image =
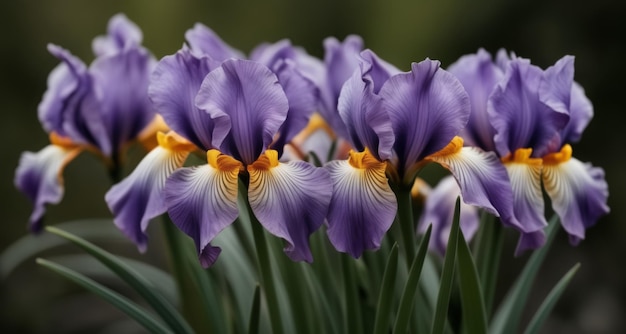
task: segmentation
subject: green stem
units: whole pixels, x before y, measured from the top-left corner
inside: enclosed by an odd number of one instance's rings
[[[273,277],[269,251],[265,237],[265,233],[261,225],[250,209],[248,207],[250,213],[253,236],[257,252],[257,256],[259,271],[261,275],[261,285],[266,294],[266,300],[270,318],[271,326],[274,334],[283,334],[283,329],[280,310],[280,306],[274,280]]]
[[[413,214],[411,191],[410,187],[399,187],[396,192],[398,207],[398,222],[401,232],[401,239],[402,247],[405,253],[407,268],[409,268],[415,255],[416,233]]]
[[[357,293],[357,280],[354,271],[354,260],[346,254],[341,254],[341,260],[343,271],[345,299],[345,333],[363,333],[361,314],[361,302]]]

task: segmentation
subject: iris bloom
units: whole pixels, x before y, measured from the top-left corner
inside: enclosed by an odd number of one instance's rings
[[[572,157],[571,143],[578,141],[593,115],[593,109],[583,90],[574,80],[574,57],[568,56],[564,57],[545,71],[531,64],[528,60],[515,57],[509,58],[502,50],[494,63],[487,51],[479,50],[478,54],[465,56],[449,68],[450,72],[456,75],[470,93],[473,115],[463,135],[467,142],[498,154],[510,177],[514,198],[515,215],[522,224],[522,235],[517,251],[541,246],[545,239],[543,230],[547,223],[545,219],[542,185],[551,199],[553,208],[561,219],[561,223],[570,236],[570,240],[574,245],[584,238],[586,228],[594,224],[601,215],[608,213],[607,203],[608,189],[602,169],[583,163]]]
[[[122,14],[112,17],[108,24],[108,34],[94,39],[93,48],[96,58],[89,67],[67,51],[55,45],[49,45],[48,50],[62,62],[48,76],[48,87],[38,108],[39,120],[50,135],[50,145],[36,153],[28,152],[23,153],[16,171],[15,180],[16,187],[28,196],[34,205],[34,209],[29,219],[30,229],[36,231],[41,229],[46,204],[57,204],[63,197],[62,173],[65,166],[83,150],[95,152],[105,159],[111,169],[117,169],[125,146],[132,140],[136,139],[155,117],[147,97],[148,77],[156,62],[152,55],[140,45],[142,37],[141,31]]]
[[[176,134],[160,135],[176,145],[162,145],[146,157],[129,177],[114,187],[107,195],[107,201],[115,216],[115,221],[142,249],[146,245],[145,229],[150,219],[167,211],[173,222],[195,241],[202,266],[210,266],[216,259],[220,250],[209,243],[223,229],[232,223],[238,216],[237,198],[239,178],[246,182],[250,207],[261,224],[271,233],[287,241],[286,252],[293,260],[312,260],[308,242],[308,236],[321,225],[326,214],[332,189],[327,172],[302,161],[285,163],[279,162],[281,148],[276,143],[287,142],[306,125],[316,103],[316,88],[298,68],[296,59],[291,56],[301,51],[291,50],[288,44],[265,45],[252,54],[258,61],[234,59],[239,56],[231,52],[228,61],[213,55],[228,54],[207,49],[232,50],[204,26],[197,26],[186,35],[190,45],[174,55],[165,57],[159,62],[150,87],[150,97],[158,111]],[[205,152],[207,165],[181,168],[186,156],[195,149]],[[207,47],[198,48],[199,43]]]
[[[435,162],[450,170],[460,187],[466,203],[482,207],[513,225],[519,224],[512,213],[512,197],[506,172],[495,155],[475,148],[463,147],[462,139],[456,136],[468,121],[470,108],[467,94],[457,79],[449,73],[441,69],[437,61],[428,60],[412,64],[410,72],[402,73],[376,56],[373,52],[366,50],[360,54],[359,65],[343,86],[339,97],[338,110],[355,151],[351,152],[348,160],[331,162],[324,167],[329,170],[334,186],[333,196],[328,216],[328,235],[334,246],[339,250],[358,258],[365,249],[378,248],[382,238],[393,222],[397,208],[396,198],[389,184],[388,174],[392,183],[402,187],[410,187],[421,167],[428,162]]]

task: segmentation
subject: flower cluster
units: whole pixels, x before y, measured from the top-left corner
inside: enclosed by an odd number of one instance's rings
[[[30,223],[37,229],[46,203],[58,203],[62,192],[60,177],[62,166],[81,149],[90,148],[117,163],[124,145],[137,137],[158,113],[168,128],[156,134],[157,144],[127,177],[112,187],[105,198],[117,226],[144,251],[147,244],[146,230],[150,220],[166,212],[176,226],[194,240],[200,261],[206,267],[214,263],[221,250],[210,243],[222,230],[238,219],[242,197],[265,230],[286,241],[285,253],[294,261],[313,261],[308,237],[325,224],[329,240],[337,250],[358,258],[366,250],[377,249],[396,218],[399,204],[415,185],[423,184],[417,174],[427,163],[438,163],[452,175],[429,193],[420,224],[434,223],[436,231],[444,231],[449,223],[454,198],[461,195],[464,205],[461,223],[469,236],[476,229],[478,208],[499,217],[502,223],[521,232],[519,250],[542,246],[545,225],[542,183],[574,244],[584,238],[585,229],[607,212],[607,187],[602,170],[571,158],[571,143],[579,140],[593,110],[581,87],[574,80],[573,57],[565,57],[544,71],[522,58],[500,52],[495,63],[485,51],[463,57],[445,71],[438,61],[428,59],[411,65],[410,71],[403,72],[380,58],[355,35],[342,41],[326,38],[323,61],[285,40],[256,47],[248,56],[230,46],[204,25],[197,24],[185,34],[186,44],[175,54],[163,57],[158,63],[140,46],[141,32],[122,15],[110,20],[108,36],[94,40],[95,61],[89,69],[65,51],[52,45],[49,50],[64,62],[50,74],[48,89],[40,106],[40,118],[45,129],[51,133],[52,145],[36,154],[25,153],[17,170],[16,184],[36,205]],[[185,167],[188,156],[198,153],[207,163]],[[435,247],[443,250],[444,239],[436,239]]]

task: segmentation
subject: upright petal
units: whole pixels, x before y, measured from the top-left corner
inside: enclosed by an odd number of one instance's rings
[[[193,145],[171,131],[169,134],[157,133],[159,145],[147,154],[128,177],[112,187],[105,195],[105,199],[114,217],[114,223],[123,233],[135,243],[142,252],[147,248],[147,237],[145,232],[151,219],[161,215],[166,211],[164,189],[166,180],[174,171],[182,166],[189,154],[194,149]]]
[[[476,54],[466,55],[462,57],[456,62],[449,66],[448,71],[457,77],[469,95],[471,106],[471,111],[469,121],[467,125],[463,130],[461,134],[468,146],[476,146],[486,151],[495,151],[495,146],[493,139],[495,132],[489,121],[489,117],[487,113],[487,101],[497,84],[502,78],[504,74],[502,70],[493,62],[490,54],[483,49],[479,49]]]
[[[333,193],[327,218],[328,224],[328,236],[332,244],[338,251],[345,252],[356,258],[360,257],[364,250],[379,248],[381,240],[392,224],[397,211],[397,205],[396,198],[388,183],[385,173],[387,163],[376,160],[370,152],[366,151],[361,153],[351,152],[348,160],[334,160],[324,166],[330,173],[333,184]]]
[[[359,63],[363,79],[371,82],[373,93],[378,94],[384,83],[392,76],[400,73],[401,71],[391,64],[378,57],[373,51],[366,49],[360,53],[359,59]]]
[[[453,177],[449,176],[444,178],[431,190],[426,198],[424,210],[419,219],[418,226],[418,230],[425,231],[428,226],[432,224],[432,228],[433,242],[429,244],[429,248],[443,255],[448,243],[448,239],[454,216],[454,212],[457,198],[461,195],[461,191],[456,180]],[[469,242],[477,231],[479,226],[478,208],[461,201],[459,224],[465,238]]]
[[[74,159],[80,152],[82,148],[74,147],[67,147],[51,144],[36,153],[30,152],[23,152],[15,173],[14,183],[17,188],[28,197],[34,207],[29,220],[29,227],[34,232],[39,232],[42,227],[42,222],[45,212],[47,204],[56,204],[60,202],[64,193],[62,172],[67,163]]]
[[[206,75],[219,64],[208,57],[194,57],[189,50],[183,49],[173,55],[162,58],[159,62],[152,76],[148,90],[148,94],[157,112],[161,114],[170,128],[196,145],[206,151],[214,147],[214,141],[219,145],[230,129],[227,117],[220,117],[212,119],[206,113],[195,106],[195,98]]]
[[[145,50],[138,48],[133,48],[121,53],[96,59],[89,68],[93,79],[94,99],[89,99],[84,107],[92,112],[98,112],[101,120],[100,126],[104,127],[109,143],[99,145],[105,155],[113,155],[118,153],[127,142],[136,138],[140,132],[153,118],[155,113],[148,99],[148,87],[150,76],[156,63],[155,59]],[[103,148],[110,147],[111,152]]]
[[[543,183],[546,190],[552,201],[552,206],[561,219],[561,224],[570,236],[570,242],[575,245],[585,237],[585,230],[594,225],[601,216],[610,212],[607,205],[608,191],[608,186],[604,176],[604,172],[601,168],[595,167],[571,157],[572,151],[571,146],[565,145],[560,152],[552,154],[544,158]]]
[[[186,31],[185,37],[193,53],[198,56],[206,56],[220,63],[230,58],[245,59],[245,56],[240,51],[233,48],[227,44],[213,31],[201,23],[196,23],[193,28]]]
[[[374,93],[374,85],[372,81],[364,78],[361,70],[356,69],[351,78],[346,81],[339,97],[338,108],[339,113],[348,131],[349,137],[353,147],[359,151],[364,151],[367,147],[378,160],[386,160],[391,158],[391,151],[394,140],[394,136],[390,120],[388,114],[385,112],[382,98]]]
[[[533,156],[540,157],[547,153],[554,147],[559,145],[561,140],[558,132],[567,124],[569,116],[561,111],[553,109],[540,101],[538,89],[544,79],[542,70],[530,64],[528,60],[517,58],[509,62],[504,79],[499,83],[491,97],[488,106],[488,111],[492,125],[496,131],[494,139],[498,153],[502,158],[522,148],[532,148]]]
[[[209,73],[204,80],[196,99],[196,106],[206,111],[212,119],[219,119],[226,116],[230,121],[230,131],[219,147],[221,151],[230,155],[248,165],[254,162],[260,155],[273,141],[276,134],[286,118],[289,107],[287,98],[275,74],[262,64],[252,61],[231,59],[226,61],[218,68]],[[219,144],[217,143],[214,137],[214,144]]]
[[[469,118],[470,108],[469,98],[463,87],[455,77],[439,67],[439,61],[426,60],[412,64],[412,71],[393,76],[384,84],[380,92],[386,108],[389,113],[395,136],[395,142],[394,147],[399,159],[398,167],[400,175],[411,177],[410,172],[411,166],[420,161],[425,157],[438,151],[445,147],[460,131],[466,124]],[[407,180],[409,184],[413,181]]]
[[[514,211],[513,195],[506,170],[494,152],[485,152],[476,147],[463,147],[463,140],[459,137],[455,137],[453,141],[444,149],[426,158],[428,160],[436,162],[449,169],[459,184],[465,203],[479,207],[500,218],[504,224],[523,230],[521,224],[516,218]]]
[[[210,245],[211,240],[221,231],[235,220],[238,215],[237,199],[238,181],[238,175],[242,166],[240,162],[215,150],[208,150],[207,155],[208,164],[200,166],[179,169],[166,181],[165,190],[165,200],[169,215],[176,226],[194,240],[202,265],[207,268],[216,260],[219,249]]]
[[[321,168],[317,168],[303,161],[295,161],[287,163],[279,163],[277,150],[268,150],[257,160],[247,168],[250,174],[249,201],[253,212],[263,226],[271,233],[287,241],[285,251],[292,260],[312,262],[312,256],[309,246],[309,236],[321,226],[327,213],[332,193],[332,185],[328,172]]]
[[[574,143],[580,140],[583,132],[593,117],[593,106],[591,102],[586,96],[583,88],[578,83],[574,82],[571,88],[569,111],[569,122],[562,131],[561,136],[563,143]]]
[[[531,233],[532,239],[538,240],[536,233],[533,238],[533,233],[544,229],[547,225],[544,215],[544,206],[543,195],[541,185],[542,159],[538,158],[531,158],[532,153],[531,149],[518,149],[514,154],[503,159],[503,163],[507,170],[511,183],[513,194],[514,212],[515,216],[521,224],[522,232]]]
[[[107,28],[107,36],[99,36],[94,39],[92,43],[92,47],[93,51],[96,56],[101,56],[118,53],[125,50],[139,46],[141,44],[143,36],[141,31],[138,26],[131,21],[123,14],[116,14],[109,20]]]

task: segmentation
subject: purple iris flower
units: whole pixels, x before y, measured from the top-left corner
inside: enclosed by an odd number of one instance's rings
[[[477,54],[464,56],[448,68],[469,91],[472,104],[472,116],[462,135],[468,144],[497,153],[508,173],[514,198],[514,213],[521,224],[518,229],[523,233],[517,251],[540,247],[545,241],[543,229],[547,224],[545,218],[542,185],[552,200],[553,209],[559,214],[563,226],[568,233],[573,244],[583,239],[585,229],[595,223],[600,216],[608,212],[606,204],[608,193],[603,170],[571,158],[571,143],[578,141],[593,114],[593,108],[580,86],[574,80],[574,57],[565,56],[553,66],[544,71],[526,60],[500,51],[495,62],[485,50],[479,50]]]
[[[358,258],[364,250],[379,247],[382,238],[393,222],[397,208],[396,198],[389,185],[388,174],[392,182],[403,188],[412,185],[418,170],[427,162],[436,162],[449,169],[461,188],[465,203],[479,206],[514,223],[515,219],[512,213],[512,195],[506,184],[506,172],[495,155],[474,148],[464,147],[462,139],[456,136],[469,120],[470,104],[467,94],[457,79],[449,73],[441,69],[437,61],[428,60],[412,64],[411,72],[403,73],[377,57],[373,52],[366,50],[360,54],[358,67],[344,84],[339,97],[338,110],[353,147],[360,152],[352,151],[347,161],[334,161],[326,165],[334,184],[334,191],[328,216],[328,236],[337,249]]]
[[[253,53],[252,60],[237,59],[241,54],[223,43],[214,33],[204,26],[198,25],[186,35],[189,45],[174,55],[165,57],[157,65],[149,90],[151,100],[175,135],[172,140],[175,145],[162,145],[146,157],[131,175],[107,193],[107,201],[115,216],[116,224],[143,249],[146,243],[145,229],[150,219],[167,211],[173,222],[195,241],[202,266],[208,267],[217,259],[220,249],[211,245],[211,240],[238,217],[237,199],[239,176],[248,181],[248,199],[253,212],[263,226],[271,233],[288,241],[285,252],[294,260],[313,261],[307,239],[323,222],[332,190],[327,172],[302,161],[285,163],[279,162],[281,147],[305,126],[317,103],[317,89],[300,68],[304,51],[294,48],[286,41],[259,47]],[[195,149],[206,152],[207,165],[181,168],[186,156]]]
[[[55,45],[49,45],[48,50],[62,62],[49,74],[48,87],[38,108],[40,122],[51,137],[51,145],[36,153],[26,152],[22,155],[15,177],[16,187],[28,196],[35,206],[29,220],[31,231],[41,230],[46,205],[59,203],[63,195],[62,171],[66,164],[85,149],[98,153],[105,159],[112,169],[117,169],[125,146],[132,140],[136,139],[154,118],[155,114],[148,101],[147,91],[149,76],[156,62],[152,55],[140,45],[142,37],[141,31],[121,13],[109,19],[107,36],[97,37],[92,44],[96,58],[89,67],[67,51]]]

